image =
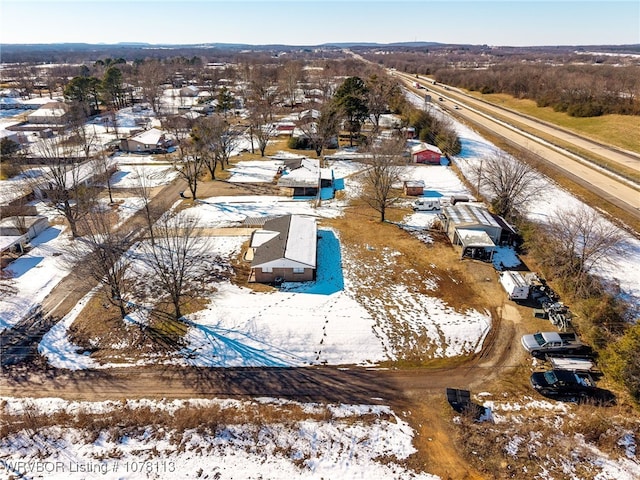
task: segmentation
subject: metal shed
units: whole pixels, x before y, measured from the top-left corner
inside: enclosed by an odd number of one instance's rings
[[[485,232],[494,244],[499,244],[502,228],[488,210],[482,206],[473,204],[464,203],[460,203],[449,207],[445,207],[443,211],[444,230],[451,241],[454,245],[462,245],[461,237],[458,231],[461,230],[481,232]]]

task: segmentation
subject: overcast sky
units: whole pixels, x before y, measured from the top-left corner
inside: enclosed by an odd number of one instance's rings
[[[391,1],[371,0],[327,1],[321,0],[243,1],[196,0],[192,1],[158,0],[0,0],[0,43],[46,43],[69,42],[99,43],[142,42],[162,44],[226,43],[312,45],[333,42],[375,42],[384,43],[414,41],[522,46],[543,45],[640,44],[640,0],[605,1],[573,0],[552,1],[530,0],[495,1],[477,0],[439,0]]]

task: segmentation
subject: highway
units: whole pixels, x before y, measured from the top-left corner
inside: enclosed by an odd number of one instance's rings
[[[438,84],[433,86],[432,81],[394,71],[394,75],[402,80],[407,88],[420,95],[430,94],[433,102],[453,116],[462,120],[471,125],[477,125],[492,132],[514,146],[531,152],[547,165],[600,197],[604,200],[622,209],[636,219],[640,221],[640,185],[636,182],[619,176],[596,165],[592,162],[558,145],[555,141],[542,139],[539,135],[556,139],[577,149],[587,150],[601,156],[606,156],[609,161],[621,164],[630,169],[640,172],[640,157],[637,153],[621,150],[609,145],[604,145],[578,135],[537,120],[488,103],[461,92],[454,88]],[[427,89],[418,89],[414,86],[417,81]],[[526,126],[528,131],[524,131],[522,126]],[[531,133],[534,129],[538,134]]]

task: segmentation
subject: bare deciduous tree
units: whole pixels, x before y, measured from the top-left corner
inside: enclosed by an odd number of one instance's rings
[[[151,203],[152,189],[152,183],[147,172],[141,168],[135,167],[133,171],[137,178],[137,183],[134,188],[137,196],[141,197],[143,204],[143,212],[145,219],[146,226],[152,244],[155,242],[153,230],[153,225],[160,217],[165,209],[163,207],[159,208],[155,208]]]
[[[162,95],[162,87],[165,83],[167,79],[167,72],[165,67],[158,60],[147,60],[138,66],[137,75],[138,84],[141,90],[143,99],[150,104],[154,113],[158,115],[160,108],[160,99]]]
[[[249,119],[252,136],[257,142],[258,148],[263,158],[265,155],[266,148],[271,137],[275,134],[276,128],[275,124],[268,120],[268,112],[258,110],[251,112]]]
[[[191,139],[185,139],[179,142],[178,149],[179,155],[177,159],[173,161],[174,168],[180,177],[186,181],[193,200],[197,199],[197,187],[205,168],[205,163],[200,151]]]
[[[68,223],[74,238],[78,236],[77,222],[89,209],[95,198],[94,192],[85,184],[92,167],[91,162],[78,162],[78,151],[76,145],[70,144],[59,137],[54,137],[49,139],[45,139],[36,146],[36,151],[43,160],[44,164],[41,170],[42,174],[38,177],[32,179],[32,190],[42,192],[51,206],[63,215]]]
[[[479,193],[488,196],[495,213],[509,220],[514,220],[525,211],[528,202],[533,198],[540,195],[546,187],[546,183],[541,179],[541,175],[535,169],[525,162],[512,157],[501,151],[496,150],[493,154],[481,160],[479,164],[473,168],[472,173],[473,179],[478,187]]]
[[[196,148],[203,160],[204,164],[210,173],[212,179],[215,179],[215,170],[219,164],[223,169],[229,164],[229,157],[237,146],[239,139],[238,133],[230,127],[229,122],[217,115],[210,117],[205,117],[197,120],[192,132],[192,137]]]
[[[328,144],[333,137],[337,136],[340,122],[340,117],[333,103],[327,101],[320,109],[319,118],[303,118],[296,124],[309,140],[318,157],[322,155],[323,150]]]
[[[154,224],[154,232],[155,244],[146,244],[146,250],[148,254],[148,264],[154,273],[156,282],[167,296],[173,306],[175,319],[179,320],[183,317],[182,310],[185,299],[191,295],[191,283],[203,269],[202,264],[208,250],[207,242],[196,235],[197,231],[195,221],[180,213],[167,213]]]
[[[101,179],[106,185],[109,197],[110,203],[114,204],[111,179],[112,175],[116,172],[118,168],[116,162],[103,150],[96,155],[95,164],[99,170],[100,175]]]
[[[83,234],[81,240],[82,245],[76,245],[73,250],[73,257],[77,260],[76,265],[85,275],[103,285],[108,290],[107,301],[118,308],[122,319],[128,314],[126,298],[130,282],[127,276],[131,265],[131,261],[127,254],[133,243],[134,232],[126,232],[116,229],[114,215],[108,208],[95,207],[78,223]]]
[[[593,279],[594,272],[611,261],[612,256],[619,252],[624,238],[622,231],[609,222],[605,221],[596,211],[588,207],[584,206],[577,209],[558,211],[542,229],[544,237],[544,246],[539,248],[544,252],[543,263],[553,269],[554,274],[566,280],[573,286],[577,295],[584,296],[588,294],[597,283]]]
[[[404,163],[402,156],[404,145],[404,140],[387,140],[379,143],[375,141],[369,149],[371,156],[370,165],[363,174],[365,189],[363,196],[364,201],[375,210],[380,213],[380,221],[385,222],[387,209],[400,199],[400,190],[395,188],[401,180],[401,168]]]
[[[171,133],[176,139],[178,156],[173,161],[173,166],[176,171],[188,184],[192,199],[196,199],[198,183],[201,177],[205,167],[204,160],[193,139],[191,136],[193,131],[194,121],[179,115],[173,115],[165,118],[162,123],[163,127]]]
[[[370,115],[373,118],[374,132],[376,136],[379,129],[379,123],[381,115],[387,111],[394,95],[397,95],[400,90],[398,84],[381,72],[375,73],[368,78],[366,82],[367,88],[367,102]]]
[[[284,104],[294,108],[298,102],[297,93],[299,88],[298,84],[304,80],[304,72],[302,63],[297,61],[289,61],[278,72],[280,88],[283,94],[284,100]]]

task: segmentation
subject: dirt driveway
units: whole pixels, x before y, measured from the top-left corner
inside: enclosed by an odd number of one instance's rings
[[[243,397],[276,397],[308,402],[320,402],[358,404],[389,404],[412,425],[417,434],[414,442],[419,451],[410,461],[412,467],[434,473],[445,479],[479,479],[484,478],[469,466],[459,454],[455,444],[450,418],[451,412],[443,397],[446,387],[467,388],[476,391],[489,388],[492,381],[521,360],[523,353],[512,344],[522,331],[520,317],[516,308],[508,305],[502,310],[502,317],[480,353],[463,364],[452,368],[373,369],[316,367],[312,368],[233,368],[225,369],[164,366],[138,367],[103,370],[65,371],[49,368],[17,367],[5,370],[0,378],[1,395],[23,397],[56,397],[72,400],[100,401],[127,398],[149,398],[153,399]]]

